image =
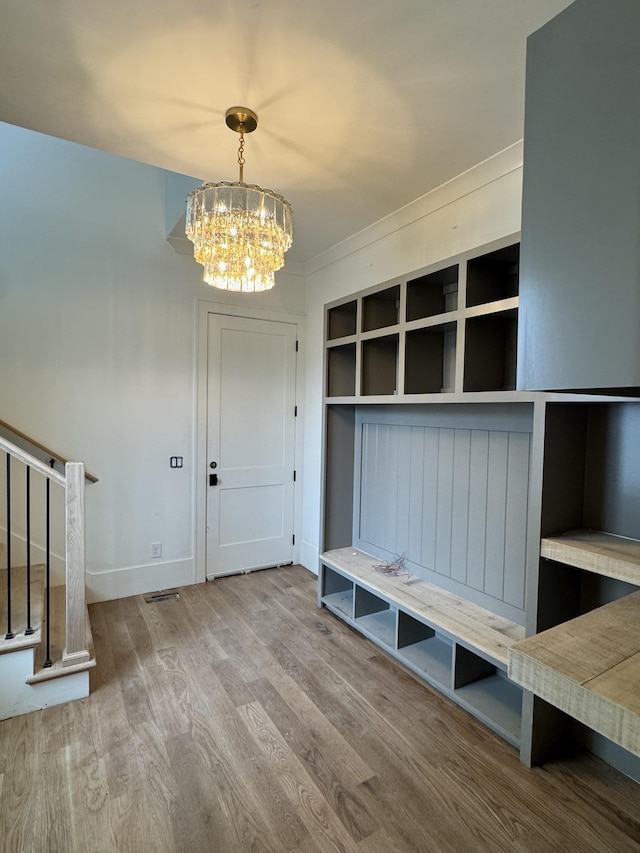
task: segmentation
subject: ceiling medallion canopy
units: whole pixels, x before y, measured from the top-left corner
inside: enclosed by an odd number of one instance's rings
[[[255,131],[259,120],[256,113],[245,107],[232,107],[227,110],[225,119],[228,127],[240,135],[238,154],[239,178],[237,182],[222,181],[204,184],[190,192],[187,203],[186,235],[194,243],[194,257],[204,268],[204,280],[210,285],[220,289],[239,292],[256,292],[271,289],[274,285],[274,273],[284,265],[284,254],[292,244],[292,215],[290,203],[274,191],[243,182],[245,134]]]

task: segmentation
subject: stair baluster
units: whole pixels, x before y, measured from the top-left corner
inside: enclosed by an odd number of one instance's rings
[[[8,640],[14,638],[14,634],[12,630],[11,578],[11,572],[12,568],[11,559],[11,457],[9,453],[6,454],[6,516],[7,556],[7,630],[4,638]]]
[[[52,666],[50,639],[50,536],[50,481],[47,477],[46,482],[45,520],[46,538],[45,573],[45,612],[44,616],[45,622],[45,655],[44,668],[48,668]],[[53,460],[51,460],[50,464],[53,469]]]
[[[31,635],[35,632],[31,622],[31,518],[30,495],[30,473],[31,469],[29,465],[26,466],[26,576],[26,582],[27,586],[26,591],[26,623],[25,636]]]

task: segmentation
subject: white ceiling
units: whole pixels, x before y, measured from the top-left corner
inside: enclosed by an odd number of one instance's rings
[[[207,180],[237,180],[236,154],[238,139],[224,124],[225,109],[238,103],[258,112],[260,126],[246,141],[245,181],[268,186],[287,197],[294,209],[294,245],[286,257],[303,262],[522,138],[526,37],[569,4],[569,0],[0,0],[0,120]]]

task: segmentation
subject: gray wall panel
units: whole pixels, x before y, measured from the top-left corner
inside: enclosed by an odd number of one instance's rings
[[[439,433],[438,429],[431,428],[419,429],[423,436],[423,465],[422,469],[423,483],[422,516],[421,520],[422,558],[418,563],[435,572],[436,560],[437,504],[438,472]]]
[[[473,430],[471,436],[470,472],[469,487],[469,524],[467,544],[467,584],[477,590],[484,591],[485,571],[486,536],[489,443],[489,432],[485,430]]]
[[[435,569],[437,573],[449,577],[451,573],[451,546],[452,524],[453,488],[454,462],[454,429],[440,429],[437,460],[438,470],[438,480],[436,501],[437,505],[436,516]]]
[[[462,583],[467,584],[467,554],[469,519],[469,493],[471,430],[456,429],[454,439],[454,463],[452,509],[451,560],[451,577]]]
[[[485,567],[485,593],[501,600],[503,593],[506,508],[506,494],[509,434],[505,432],[494,431],[490,433],[487,494],[487,513]]]
[[[522,487],[528,483],[528,477],[530,457],[530,437],[522,433],[510,433],[509,440],[505,537],[505,568],[503,590],[503,599],[517,607],[524,607],[525,558],[526,554],[527,532],[528,490]]]
[[[387,560],[405,554],[411,572],[455,591],[467,590],[471,599],[502,612],[498,605],[505,604],[511,616],[524,608],[526,533],[531,436],[529,432],[395,423],[379,423],[363,421],[362,426],[362,447],[358,512],[360,536],[354,544]]]
[[[407,514],[409,525],[407,541],[407,556],[409,560],[418,564],[422,564],[423,523],[424,511],[423,491],[425,478],[424,474],[425,444],[425,430],[420,428],[410,428],[410,465],[409,506]]]

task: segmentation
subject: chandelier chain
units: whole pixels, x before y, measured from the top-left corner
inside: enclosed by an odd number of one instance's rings
[[[243,180],[243,168],[245,164],[244,153],[244,124],[241,122],[239,131],[240,137],[238,153],[239,179],[241,183]]]

